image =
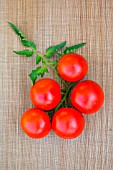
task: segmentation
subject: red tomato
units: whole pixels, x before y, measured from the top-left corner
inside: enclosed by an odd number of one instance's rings
[[[104,94],[102,89],[96,82],[89,80],[84,81],[79,83],[73,88],[70,99],[71,99],[71,102],[73,106],[83,113],[88,114],[94,113],[95,112],[99,110],[103,104],[104,100]]]
[[[75,138],[81,134],[84,128],[85,124],[85,120],[82,114],[76,110],[72,108],[62,108],[58,110],[54,115],[52,121],[52,128],[56,134],[58,136],[65,139],[70,139]]]
[[[61,95],[60,86],[56,81],[48,78],[44,78],[39,80],[31,87],[30,93],[30,97],[33,104],[38,108],[44,110],[50,110],[56,107],[59,103],[61,99]]]
[[[65,55],[59,60],[58,65],[58,72],[63,79],[69,82],[75,82],[83,78],[84,78],[87,73],[88,69],[88,65],[86,60],[81,55],[77,54],[69,53],[71,54],[67,54]]]
[[[49,116],[43,111],[35,108],[32,108],[28,110],[22,115],[21,120],[21,126],[23,130],[29,137],[34,138],[42,138],[48,135],[51,129],[51,125]]]

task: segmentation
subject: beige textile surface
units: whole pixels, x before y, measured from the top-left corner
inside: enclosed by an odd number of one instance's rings
[[[113,0],[0,0],[0,170],[113,170],[113,93],[113,32]],[[28,75],[33,68],[35,68],[35,59],[22,57],[13,54],[12,50],[19,50],[23,49],[18,37],[12,30],[7,23],[7,21],[13,22],[16,25],[23,31],[25,35],[37,44],[38,49],[40,49],[43,53],[47,47],[60,43],[66,40],[68,45],[72,45],[78,43],[87,42],[87,45],[77,52],[86,57],[89,65],[89,71],[86,78],[94,80],[98,82],[102,86],[105,93],[105,102],[103,108],[97,113],[89,116],[85,115],[86,125],[84,133],[76,139],[72,140],[63,140],[55,136],[52,131],[49,136],[40,140],[34,140],[27,137],[21,130],[19,122],[21,116],[24,111],[32,106],[29,96],[30,85],[31,83],[28,77]],[[55,77],[53,71],[51,71],[48,76],[52,78]]]

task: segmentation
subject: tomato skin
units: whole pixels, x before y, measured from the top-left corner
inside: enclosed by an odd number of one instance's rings
[[[83,78],[84,78],[88,71],[88,66],[87,62],[84,57],[80,56],[82,55],[76,54],[71,53],[69,54],[64,55],[59,61],[58,64],[58,72],[63,79],[69,82],[75,82]]]
[[[72,139],[78,137],[82,132],[84,128],[85,124],[85,120],[82,114],[76,110],[72,108],[62,108],[58,110],[54,115],[52,121],[52,129],[54,130],[55,134],[61,138],[68,139]]]
[[[60,86],[56,81],[49,78],[45,78],[38,80],[31,88],[30,93],[30,97],[33,104],[38,108],[44,110],[50,110],[56,107],[59,103],[61,99],[61,93]]]
[[[28,110],[22,115],[21,120],[21,126],[23,130],[29,137],[34,138],[42,138],[48,135],[51,129],[51,125],[49,116],[43,111],[35,108],[32,108]]]
[[[72,105],[76,108],[83,113],[87,114],[91,114],[96,112],[97,111],[102,107],[104,100],[104,93],[101,87],[100,86],[100,85],[93,81],[89,80],[84,80],[86,81],[83,81],[77,84],[73,89],[70,97]]]

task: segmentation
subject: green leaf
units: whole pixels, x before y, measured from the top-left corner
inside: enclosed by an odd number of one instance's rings
[[[34,44],[35,43],[27,39],[23,33],[22,33],[20,29],[13,24],[9,22],[8,21],[9,24],[13,29],[17,35],[19,35],[20,38],[23,45],[27,47],[31,47],[35,52],[36,50],[36,45]]]
[[[27,47],[31,47],[35,52],[36,50],[36,45],[34,44],[35,43],[26,39],[22,39],[21,41],[23,45]]]
[[[9,24],[13,29],[18,36],[19,34],[19,36],[22,40],[23,38],[27,39],[25,36],[18,27],[16,27],[13,23],[9,22],[8,21]]]
[[[49,50],[49,47],[46,51],[46,58],[51,58],[52,56],[55,52],[55,47],[51,47]]]
[[[40,66],[35,69],[37,70],[32,70],[32,71],[29,75],[30,79],[31,79],[33,84],[34,84],[36,80],[39,76],[43,77],[46,71],[48,74],[48,69],[45,67]]]
[[[50,64],[53,65],[57,65],[58,63],[57,59],[56,61],[51,61]]]
[[[45,67],[41,67],[41,66],[37,68],[37,74],[41,76],[42,78],[44,75],[46,71],[48,74],[48,69]]]
[[[65,51],[64,49],[64,54],[73,53],[74,52],[85,45],[87,43],[82,43],[80,44],[75,45],[68,47],[66,47]]]
[[[56,54],[60,57],[62,57],[62,54],[61,54],[57,52]]]
[[[40,60],[41,62],[41,57],[39,56],[37,56],[36,59],[36,64],[39,64]]]
[[[47,58],[51,58],[53,54],[60,50],[64,47],[65,47],[66,43],[66,41],[62,43],[55,46],[53,46],[49,47],[46,51],[46,56]]]
[[[64,46],[65,48],[66,42],[66,41],[62,43],[55,46],[56,50],[57,51],[61,50]]]
[[[48,73],[49,72],[47,68],[48,67],[45,67],[43,68],[44,72]]]
[[[46,64],[45,58],[44,60],[42,57],[42,63],[45,64]]]
[[[41,66],[40,66],[36,68],[36,71],[37,75],[43,77],[44,75],[43,67]]]
[[[41,66],[40,65],[37,69],[33,70],[32,71],[29,75],[30,79],[31,79],[33,84],[34,84],[36,80],[40,75]]]
[[[38,75],[35,73],[35,70],[32,70],[32,72],[29,74],[30,79],[32,80],[32,83],[34,84],[37,78],[38,78]],[[34,71],[34,72],[33,72]]]
[[[31,51],[27,49],[28,50],[16,51],[12,51],[15,53],[19,55],[23,55],[27,57],[31,57],[33,55],[33,51]]]

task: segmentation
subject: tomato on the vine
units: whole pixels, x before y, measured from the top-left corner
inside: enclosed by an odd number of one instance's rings
[[[76,108],[83,113],[87,114],[91,114],[97,111],[102,107],[104,100],[104,94],[102,88],[101,89],[100,85],[93,81],[89,80],[85,80],[85,81],[78,83],[73,89],[70,97],[72,105]]]
[[[32,108],[28,110],[22,115],[21,120],[21,126],[23,130],[29,137],[34,138],[42,138],[48,135],[51,129],[51,125],[49,116],[43,111],[35,108]]]
[[[82,114],[78,111],[72,108],[62,108],[58,110],[54,115],[52,121],[52,128],[57,136],[58,136],[65,139],[70,139],[75,138],[81,134],[84,129],[85,124],[85,120]]]
[[[38,108],[44,110],[50,110],[56,107],[59,103],[61,99],[61,93],[60,86],[55,80],[48,78],[44,78],[39,80],[31,87],[30,93],[30,97],[33,104]]]
[[[71,53],[69,54],[64,55],[59,61],[58,64],[58,72],[63,79],[69,82],[75,82],[83,78],[84,78],[87,73],[88,69],[88,65],[86,60],[85,59],[85,58],[78,54]]]

